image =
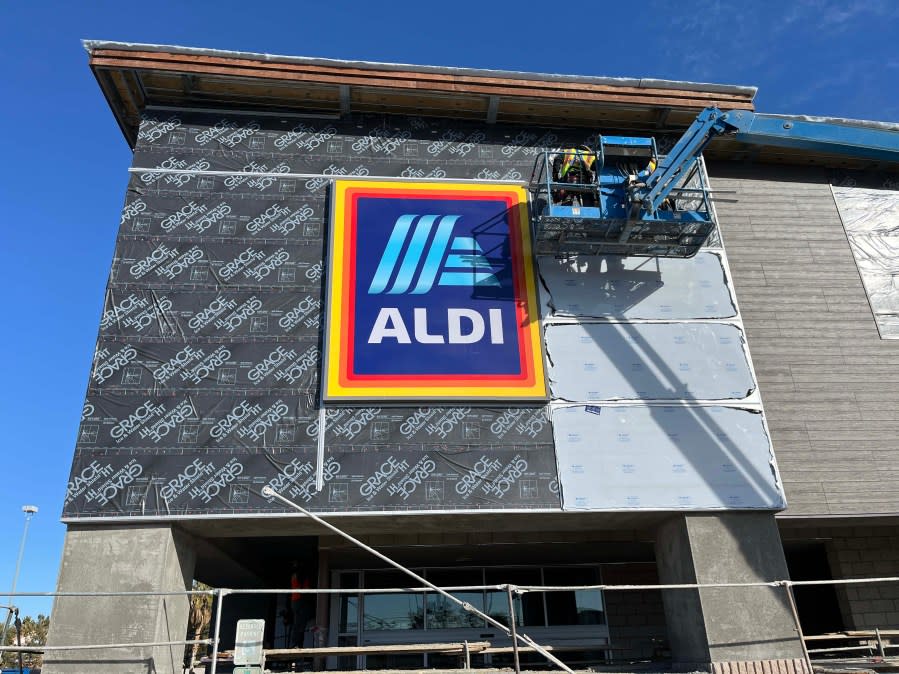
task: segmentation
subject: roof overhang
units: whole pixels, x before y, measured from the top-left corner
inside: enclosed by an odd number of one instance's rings
[[[639,79],[590,77],[319,59],[140,44],[86,41],[91,67],[129,144],[135,145],[142,110],[152,106],[162,106],[340,116],[355,112],[369,112],[448,116],[482,121],[546,126],[557,125],[646,130],[685,128],[700,110],[712,104],[727,109],[753,109],[754,87]]]
[[[424,115],[534,126],[581,126],[603,131],[631,131],[642,136],[683,131],[703,108],[713,105],[726,110],[753,110],[756,87],[647,79],[595,77],[309,58],[171,46],[85,40],[91,68],[130,146],[135,146],[142,112],[155,107],[332,117],[337,118],[356,112]],[[718,138],[704,151],[707,158],[846,168],[885,168],[877,162],[802,150],[743,144],[731,138]]]

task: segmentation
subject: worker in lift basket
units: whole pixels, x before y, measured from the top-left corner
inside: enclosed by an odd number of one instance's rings
[[[627,180],[626,187],[631,203],[641,203],[645,195],[644,191],[648,186],[648,182],[650,177],[656,169],[658,165],[656,158],[652,157],[645,168],[635,173],[628,175]],[[674,200],[670,197],[663,200],[658,208],[661,210],[675,210]]]
[[[632,178],[631,182],[633,182],[634,186],[641,188],[646,187],[646,182],[651,174],[655,171],[657,164],[656,159],[651,157],[646,167],[640,171]]]
[[[596,154],[585,145],[574,148],[567,148],[556,154],[552,163],[553,183],[566,183],[586,185],[595,183],[594,169]],[[595,206],[595,193],[591,191],[571,190],[561,188],[553,190],[553,203],[561,205],[584,206]]]

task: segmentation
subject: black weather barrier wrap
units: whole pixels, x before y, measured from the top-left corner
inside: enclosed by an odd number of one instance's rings
[[[370,115],[333,120],[150,111],[143,120],[122,215],[63,515],[66,519],[282,513],[285,508],[260,496],[266,483],[315,510],[334,512],[561,508],[552,430],[544,407],[341,407],[327,409],[322,492],[314,490],[319,411],[318,407],[328,184],[332,176],[384,176],[421,179],[527,180],[540,149],[587,142],[588,130],[525,129],[439,119]]]

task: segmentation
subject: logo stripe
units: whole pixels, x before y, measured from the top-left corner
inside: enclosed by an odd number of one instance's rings
[[[481,255],[468,253],[463,255],[457,254],[452,254],[448,255],[444,266],[447,268],[460,269],[468,269],[483,268],[492,269],[486,259]]]
[[[401,294],[407,291],[412,282],[416,270],[432,227],[435,221],[440,216],[434,215],[425,215],[420,218],[412,235],[409,245],[393,286],[388,290],[388,294]]]
[[[384,291],[396,265],[402,248],[411,225],[416,215],[402,215],[396,222],[392,231],[386,248],[382,256],[368,292],[370,294],[378,294]]]
[[[493,274],[489,272],[445,272],[441,274],[439,285],[450,286],[498,286],[499,283]]]
[[[411,294],[423,294],[428,292],[432,287],[445,252],[455,223],[460,216],[441,216],[434,239],[429,250],[417,284]]]
[[[383,294],[396,273],[387,294],[397,295],[406,293],[420,295],[428,293],[435,284],[443,286],[500,286],[493,267],[476,239],[471,236],[452,237],[453,228],[462,215],[424,215],[406,214],[399,217],[395,223],[367,294]],[[408,291],[417,274],[418,280],[413,290]],[[436,222],[436,233],[430,238]],[[402,255],[402,261],[397,272],[397,266]]]
[[[451,249],[453,251],[460,252],[478,252],[482,253],[483,251],[477,242],[473,237],[463,236],[457,236],[453,241]]]

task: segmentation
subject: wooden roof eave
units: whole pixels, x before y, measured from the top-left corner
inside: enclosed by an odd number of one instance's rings
[[[298,81],[373,86],[383,86],[387,88],[417,88],[468,93],[491,91],[508,94],[519,93],[530,96],[557,95],[566,93],[582,96],[603,95],[621,99],[635,99],[651,103],[660,98],[675,98],[692,107],[714,102],[738,109],[753,109],[751,97],[745,93],[693,90],[658,87],[640,87],[553,80],[522,79],[392,70],[363,69],[340,66],[326,66],[155,52],[100,50],[92,54],[91,65],[166,70],[183,72],[283,79]]]
[[[221,81],[266,82],[291,87],[335,87],[335,114],[346,114],[356,89],[383,92],[382,108],[389,110],[391,91],[398,99],[416,93],[428,99],[430,115],[445,110],[448,115],[460,112],[454,101],[458,95],[483,99],[475,106],[482,110],[485,121],[502,117],[503,102],[520,104],[532,101],[537,105],[533,121],[548,124],[561,122],[557,106],[577,106],[587,122],[591,117],[582,113],[587,106],[612,109],[623,108],[649,111],[676,110],[692,113],[712,104],[729,109],[753,109],[752,95],[746,92],[690,90],[660,87],[620,86],[604,83],[581,82],[562,79],[535,79],[394,69],[358,68],[342,65],[295,63],[169,52],[108,49],[91,50],[90,65],[129,143],[134,146],[142,108],[155,102],[146,96],[141,84],[142,76],[152,73],[165,74],[206,82],[212,89]],[[167,103],[183,101],[186,108],[191,104],[190,88],[181,87],[168,92]],[[284,108],[293,107],[297,101],[284,99]],[[478,111],[470,105],[465,111],[469,115]],[[268,100],[267,105],[277,108],[278,101]],[[438,97],[446,97],[446,104],[441,103]],[[234,94],[228,93],[228,100],[234,100]],[[252,96],[247,96],[247,104],[252,103]]]

